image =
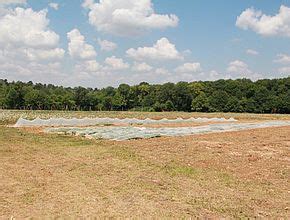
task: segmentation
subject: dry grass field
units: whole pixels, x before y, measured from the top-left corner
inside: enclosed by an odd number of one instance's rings
[[[144,217],[151,218],[163,217],[180,218],[196,217],[209,218],[290,218],[290,127],[269,128],[235,132],[197,135],[182,137],[166,137],[143,140],[120,141],[98,140],[89,140],[85,138],[39,133],[24,129],[9,128],[21,116],[32,118],[39,116],[43,118],[56,117],[134,117],[138,118],[215,117],[233,117],[241,121],[274,120],[290,120],[290,115],[215,114],[185,113],[94,112],[48,112],[0,111],[0,218],[6,219],[12,217],[20,218],[29,217],[43,218],[87,217],[140,218]]]

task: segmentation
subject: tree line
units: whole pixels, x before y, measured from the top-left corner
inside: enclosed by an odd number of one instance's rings
[[[75,88],[28,82],[10,82],[0,79],[0,109],[46,110],[71,110],[94,111],[125,111],[129,110],[138,111],[184,111],[189,112],[193,111],[202,112],[237,112],[260,113],[290,113],[290,77],[281,79],[269,79],[259,80],[254,82],[248,79],[189,82],[167,83],[160,85],[153,85],[143,82],[138,85],[130,86],[126,84],[122,84],[117,88],[109,87],[98,89],[79,87]]]

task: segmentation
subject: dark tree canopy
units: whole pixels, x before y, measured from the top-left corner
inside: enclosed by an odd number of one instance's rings
[[[0,108],[5,109],[58,110],[109,111],[113,110],[118,111],[136,110],[134,111],[185,111],[214,112],[238,112],[261,113],[275,113],[290,114],[290,77],[281,79],[266,79],[253,82],[248,79],[226,80],[200,82],[192,82],[166,83],[162,85],[153,85],[143,82],[138,85],[130,86],[126,84],[122,84],[117,88],[109,87],[101,89],[96,89],[80,87],[71,88],[37,83],[10,82],[0,79]]]

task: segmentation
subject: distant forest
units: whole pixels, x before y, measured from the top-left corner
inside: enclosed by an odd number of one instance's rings
[[[122,84],[117,88],[109,87],[101,89],[96,89],[80,87],[71,88],[48,84],[16,82],[10,82],[0,79],[0,108],[5,109],[42,110],[72,110],[95,111],[125,111],[129,110],[136,111],[159,111],[214,112],[237,112],[260,113],[290,113],[290,77],[282,79],[262,80],[254,82],[248,79],[226,80],[200,82],[192,82],[166,83],[162,85],[153,85],[143,82],[138,85],[130,86],[126,84]]]

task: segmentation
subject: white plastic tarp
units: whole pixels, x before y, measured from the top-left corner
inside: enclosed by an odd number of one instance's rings
[[[115,118],[85,118],[81,119],[73,118],[71,119],[59,118],[43,119],[37,118],[33,120],[28,120],[21,117],[13,127],[39,127],[44,126],[42,127],[63,126],[83,126],[81,127],[90,126],[101,125],[130,124],[156,124],[177,123],[194,122],[198,123],[207,122],[235,122],[236,120],[232,118],[228,119],[222,118],[194,118],[184,119],[180,118],[174,119],[166,119],[166,118],[158,120],[148,118],[143,120],[142,119],[130,118],[121,119]]]
[[[132,127],[119,127],[111,126],[107,127],[75,128],[49,128],[45,129],[46,132],[82,136],[90,138],[103,139],[115,140],[122,141],[120,140],[140,139],[157,137],[166,136],[183,136],[197,134],[201,134],[221,132],[234,131],[262,128],[288,126],[290,126],[290,121],[267,121],[269,122],[249,123],[236,123],[216,124],[212,124],[204,126],[190,127],[183,127],[171,128],[167,127],[159,128]]]

